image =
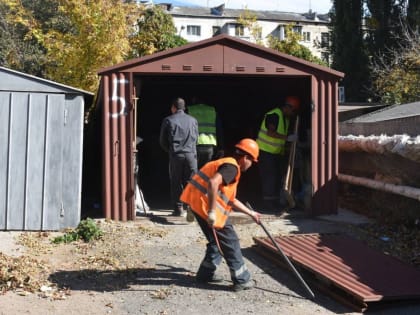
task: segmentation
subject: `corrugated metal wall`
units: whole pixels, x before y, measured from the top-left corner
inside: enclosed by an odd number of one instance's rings
[[[76,227],[80,220],[82,160],[84,96],[60,94],[10,91],[0,91],[0,145],[1,149],[0,154],[0,229],[7,230],[55,230],[67,227]]]
[[[134,188],[133,137],[133,108],[130,95],[133,95],[132,84],[132,74],[118,73],[112,73],[114,74],[104,75],[102,79],[103,115],[102,119],[103,123],[103,154],[104,158],[103,165],[103,206],[105,217],[123,221],[131,220],[135,217],[134,210]]]
[[[338,170],[338,104],[338,80],[332,80],[331,77],[318,77],[312,76],[312,97],[313,101],[312,108],[312,176],[313,194],[311,214],[318,215],[326,213],[330,214],[336,212],[338,207],[337,194],[338,184],[337,180]]]

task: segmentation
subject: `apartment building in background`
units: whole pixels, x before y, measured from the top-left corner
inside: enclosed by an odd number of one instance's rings
[[[194,42],[210,38],[215,35],[223,33],[249,41],[254,42],[259,38],[265,46],[270,35],[282,40],[286,37],[285,29],[288,24],[293,25],[293,31],[301,34],[301,39],[300,43],[309,49],[313,55],[320,58],[329,64],[331,62],[328,50],[329,44],[329,27],[330,19],[328,14],[317,14],[316,12],[298,13],[274,11],[262,11],[248,10],[251,14],[256,16],[258,25],[261,27],[261,32],[257,34],[257,38],[251,34],[249,29],[238,23],[238,18],[246,12],[242,9],[226,9],[223,4],[219,6],[211,8],[207,7],[198,7],[176,6],[170,4],[162,3],[158,5],[163,7],[166,12],[172,16],[179,35],[184,38],[189,42]]]

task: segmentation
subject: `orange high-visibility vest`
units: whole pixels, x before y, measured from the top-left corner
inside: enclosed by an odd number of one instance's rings
[[[234,158],[228,157],[209,162],[202,167],[192,178],[188,183],[182,193],[180,199],[183,202],[189,204],[192,210],[205,220],[207,220],[209,207],[208,202],[208,187],[209,179],[214,176],[218,169],[221,165],[227,163],[235,165],[237,169],[237,174],[234,181],[226,186],[220,185],[217,193],[215,214],[216,218],[214,225],[215,228],[223,228],[229,215],[232,210],[232,203],[236,196],[237,187],[240,176],[240,169],[237,162]]]

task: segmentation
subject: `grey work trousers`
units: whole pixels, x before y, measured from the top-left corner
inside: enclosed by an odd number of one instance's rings
[[[170,181],[171,199],[174,209],[174,210],[182,208],[183,203],[179,199],[183,189],[186,185],[188,181],[197,171],[197,157],[195,153],[180,153],[171,155],[169,161],[169,173]]]
[[[251,275],[244,262],[240,246],[239,239],[229,219],[227,221],[223,228],[215,230],[217,237],[223,256],[220,252],[215,239],[212,228],[209,227],[208,223],[194,212],[196,218],[198,223],[208,242],[206,249],[206,253],[204,258],[200,265],[197,275],[198,278],[211,280],[223,257],[225,259],[230,271],[231,279],[234,284],[245,283],[251,279]]]

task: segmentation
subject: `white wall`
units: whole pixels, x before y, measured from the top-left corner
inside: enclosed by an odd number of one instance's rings
[[[234,24],[236,23],[236,19],[232,18],[222,18],[190,17],[185,17],[173,16],[175,26],[176,26],[178,35],[190,42],[194,42],[213,37],[213,27],[216,26],[221,28],[223,33],[233,36],[235,36],[235,29]],[[300,43],[309,49],[313,55],[321,58],[321,54],[322,50],[317,47],[313,42],[317,41],[321,44],[321,33],[329,31],[327,25],[323,24],[314,25],[314,24],[305,23],[300,22],[299,25],[302,26],[302,32],[310,32],[310,41],[301,41]],[[267,44],[267,37],[271,34],[281,25],[285,25],[293,22],[277,21],[258,21],[258,23],[262,28],[262,37],[264,40],[264,44]],[[196,35],[188,35],[187,33],[188,25],[199,26],[201,31],[200,36]],[[249,30],[245,28],[244,35],[240,37],[245,40],[254,41],[253,37],[250,34]]]

